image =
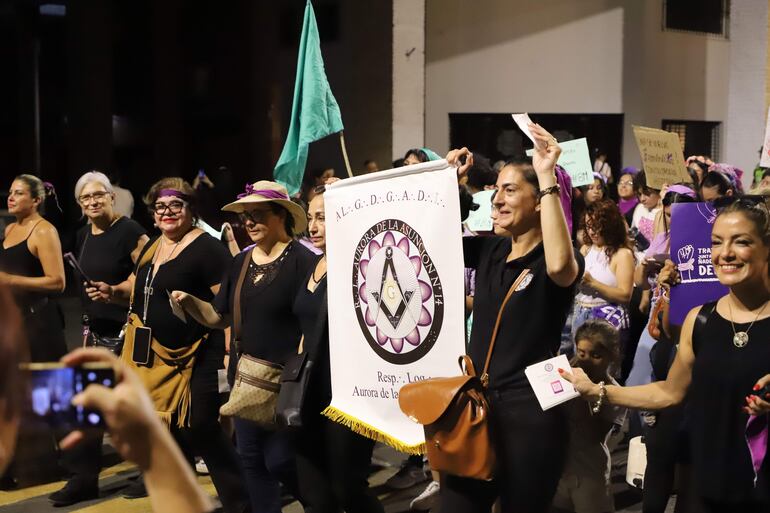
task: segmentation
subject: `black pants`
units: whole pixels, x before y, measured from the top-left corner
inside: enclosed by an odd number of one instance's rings
[[[643,513],[663,513],[674,490],[675,480],[678,466],[680,477],[678,485],[682,488],[677,492],[677,513],[688,511],[685,507],[690,491],[690,475],[681,475],[685,469],[690,470],[690,465],[682,466],[689,463],[688,451],[689,443],[686,435],[683,431],[684,404],[658,411],[655,426],[644,429],[647,454],[647,463],[644,480],[643,501]]]
[[[563,470],[568,442],[568,428],[563,407],[559,406],[544,412],[530,389],[491,391],[489,395],[491,440],[498,459],[495,480],[488,482],[448,475],[442,478],[440,513],[488,513],[496,499],[500,497],[502,513],[546,513],[549,509]]]
[[[93,487],[98,486],[98,480],[102,465],[102,453],[103,433],[102,431],[87,434],[85,439],[71,449],[62,452],[62,464],[66,470],[71,473],[70,482],[79,486],[86,487]]]
[[[244,479],[240,460],[231,441],[225,434],[218,420],[222,398],[218,391],[218,369],[223,368],[223,351],[218,351],[217,345],[208,346],[203,343],[198,353],[190,384],[191,388],[190,427],[181,429],[176,427],[174,419],[172,432],[180,447],[191,463],[194,456],[199,456],[203,458],[209,470],[211,478],[226,512],[240,513],[250,511],[249,500],[243,484]]]
[[[348,513],[384,513],[384,508],[369,487],[368,479],[369,467],[374,445],[374,441],[354,433],[346,427],[318,415],[312,424],[303,428],[298,437],[296,461],[300,492],[303,498],[314,513],[336,513],[344,511]]]

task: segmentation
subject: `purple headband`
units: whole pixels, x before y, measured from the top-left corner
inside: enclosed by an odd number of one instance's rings
[[[682,195],[688,196],[694,199],[696,198],[696,193],[690,188],[683,185],[673,185],[668,187],[666,191],[666,197],[670,193],[676,193]]]
[[[634,176],[639,172],[639,168],[638,168],[634,166],[628,166],[623,168],[620,174],[623,175],[630,175]]]
[[[237,195],[237,199],[241,199],[248,196],[253,195],[257,195],[267,199],[289,200],[288,196],[278,191],[270,189],[254,189],[253,184],[246,184],[245,188],[245,192]]]
[[[606,177],[599,173],[595,172],[593,174],[593,178],[595,179],[599,179],[605,186],[607,182],[607,181]]]
[[[708,170],[710,172],[716,172],[725,178],[733,189],[742,193],[743,191],[742,179],[743,171],[729,164],[721,163],[715,163],[710,166]]]
[[[158,198],[162,197],[166,197],[170,196],[179,198],[189,202],[190,197],[187,195],[177,190],[173,189],[161,189],[158,193]]]

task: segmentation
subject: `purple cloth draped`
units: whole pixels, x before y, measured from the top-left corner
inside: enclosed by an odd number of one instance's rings
[[[561,166],[557,165],[555,167],[557,182],[560,187],[560,200],[564,213],[569,233],[572,233],[573,220],[572,217],[572,183],[571,178],[567,172]]]
[[[637,206],[639,202],[638,198],[634,197],[630,199],[619,199],[618,206],[622,215],[626,214]]]
[[[767,452],[768,442],[768,415],[762,415],[760,416],[749,416],[746,426],[745,432],[745,436],[752,461],[753,468],[755,475],[754,483],[756,486],[756,476],[763,462]]]

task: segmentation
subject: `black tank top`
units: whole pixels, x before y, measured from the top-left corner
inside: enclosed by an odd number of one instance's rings
[[[756,321],[748,333],[750,338],[746,347],[738,348],[733,343],[734,332],[731,323],[717,312],[713,302],[701,307],[706,319],[705,325],[697,326],[693,332],[693,346],[695,357],[690,390],[688,394],[693,463],[697,485],[702,495],[713,500],[730,502],[751,501],[770,502],[770,458],[766,457],[758,473],[756,482],[750,454],[745,436],[745,429],[749,416],[742,411],[746,396],[752,394],[752,388],[758,379],[770,372],[770,318]],[[751,323],[735,323],[735,331],[746,331]]]
[[[24,240],[8,248],[0,244],[0,271],[15,275],[29,277],[40,277],[45,276],[40,260],[31,253],[28,246],[28,240],[38,224],[43,221],[41,219],[33,226],[28,235]],[[34,305],[48,296],[45,293],[15,290],[14,295],[18,305],[22,308],[26,308]]]

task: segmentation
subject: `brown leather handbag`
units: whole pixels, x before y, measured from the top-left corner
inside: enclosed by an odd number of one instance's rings
[[[496,462],[495,451],[491,446],[488,424],[489,407],[485,394],[489,379],[488,374],[489,366],[500,324],[502,313],[509,299],[530,271],[526,268],[519,275],[507,293],[499,310],[490,343],[482,375],[478,378],[470,357],[463,355],[458,358],[463,375],[449,378],[435,378],[404,385],[399,391],[399,407],[410,419],[424,426],[427,456],[432,470],[480,480],[489,480],[493,478]]]
[[[665,288],[661,288],[659,298],[655,305],[647,327],[649,335],[655,340],[659,340],[663,330],[663,326],[668,324],[669,320],[669,316],[670,304],[667,290]]]

